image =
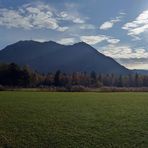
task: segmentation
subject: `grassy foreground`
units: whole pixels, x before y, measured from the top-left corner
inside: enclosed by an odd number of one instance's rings
[[[59,93],[37,92],[0,92],[0,147],[15,147],[19,148],[24,147],[47,148],[45,147],[54,148],[91,148],[129,148],[148,148],[148,93]]]

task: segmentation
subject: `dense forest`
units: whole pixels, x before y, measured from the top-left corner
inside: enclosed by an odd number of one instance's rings
[[[77,72],[69,74],[67,74],[59,70],[58,69],[56,73],[41,74],[33,70],[27,66],[25,66],[21,67],[14,63],[9,63],[11,64],[0,64],[0,85],[6,87],[44,87],[62,87],[69,88],[73,86],[81,86],[91,88],[105,87],[103,86],[110,87],[148,87],[148,75],[140,75],[136,73],[136,74],[125,75],[105,74],[98,74],[93,71],[91,73],[81,72]]]

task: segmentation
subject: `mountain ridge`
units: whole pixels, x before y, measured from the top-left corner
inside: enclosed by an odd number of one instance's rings
[[[0,62],[8,62],[6,63],[14,62],[20,65],[28,65],[35,70],[46,73],[49,72],[55,72],[56,70],[60,70],[64,72],[89,72],[94,71],[98,73],[108,73],[125,74],[129,74],[130,72],[131,71],[118,63],[112,58],[104,55],[91,46],[84,42],[79,42],[72,45],[64,45],[57,43],[53,41],[44,42],[40,42],[31,40],[26,40],[28,41],[19,41],[13,44],[7,46],[3,49],[0,52]]]

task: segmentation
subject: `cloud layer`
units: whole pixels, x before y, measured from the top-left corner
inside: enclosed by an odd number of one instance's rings
[[[108,15],[102,15],[101,20],[107,20],[98,24],[99,15],[97,10],[95,15],[94,9],[92,15],[90,11],[86,11],[81,7],[79,2],[75,2],[65,1],[57,4],[57,3],[44,2],[39,0],[40,1],[34,1],[27,4],[23,4],[19,6],[0,8],[0,25],[1,34],[5,33],[4,38],[0,40],[1,45],[6,39],[8,45],[8,41],[13,41],[13,33],[10,36],[10,32],[14,32],[16,33],[15,37],[17,41],[22,38],[26,39],[30,38],[41,42],[49,40],[53,40],[58,42],[58,43],[67,45],[69,44],[73,44],[78,41],[83,41],[91,45],[95,45],[96,48],[100,49],[103,54],[110,56],[116,59],[121,63],[127,66],[128,65],[134,66],[134,64],[141,65],[143,64],[148,66],[145,61],[148,61],[147,43],[147,39],[142,40],[142,39],[146,34],[142,34],[148,31],[148,10],[143,11],[136,17],[131,20],[128,18],[134,14],[130,14],[130,11],[123,10],[128,14],[124,20],[125,13],[119,13],[116,17],[114,13],[108,14],[115,17],[107,18]],[[131,36],[142,41],[136,42],[131,40]],[[24,29],[29,30],[24,35]],[[104,10],[99,14],[104,14],[103,12],[107,12]],[[131,47],[130,41],[132,41],[133,47]],[[126,18],[127,22],[123,22]],[[113,27],[118,24],[118,27]],[[118,12],[122,11],[121,8]],[[40,29],[38,34],[37,30]],[[102,33],[106,31],[106,34]],[[104,47],[99,48],[103,45]],[[138,47],[142,46],[142,48]],[[20,29],[13,29],[18,28]]]
[[[64,38],[58,41],[58,43],[65,45],[69,45],[74,43],[75,41],[75,39],[73,38]]]
[[[101,42],[106,41],[109,43],[115,44],[119,42],[121,40],[117,39],[113,38],[113,37],[102,35],[98,35],[96,36],[82,36],[81,35],[80,40],[87,43],[91,45],[94,45]]]
[[[60,25],[61,23],[61,21],[68,21],[77,24],[81,24],[85,23],[85,20],[80,17],[78,13],[76,14],[71,14],[65,11],[59,12],[56,10],[50,7],[51,6],[40,2],[41,3],[37,3],[27,4],[22,6],[18,9],[17,10],[13,9],[0,8],[0,26],[4,26],[8,28],[12,28],[12,27],[16,28],[33,29],[49,29],[56,30],[62,32],[63,32],[69,29],[69,27]]]
[[[128,31],[128,35],[135,37],[137,39],[141,39],[137,37],[139,36],[138,35],[142,34],[143,32],[148,31],[148,10],[145,10],[147,11],[143,11],[137,18],[136,17],[134,21],[129,22],[125,24],[122,28],[123,29]]]
[[[115,59],[115,60],[128,68],[133,69],[148,69],[147,66],[148,68],[148,51],[146,49],[140,48],[133,48],[127,45],[123,45],[109,44],[109,45],[102,47],[101,50],[98,50],[102,53]]]
[[[112,57],[116,59],[123,58],[127,59],[134,58],[148,58],[148,54],[147,50],[146,50],[142,48],[132,48],[129,46],[120,45],[116,45],[110,44],[110,45],[103,47],[101,51],[102,51],[102,53],[108,56]]]
[[[100,27],[101,30],[107,30],[111,28],[118,22],[120,22],[124,14],[125,16],[125,13],[124,13],[120,13],[120,16],[117,17],[108,21],[104,22]]]

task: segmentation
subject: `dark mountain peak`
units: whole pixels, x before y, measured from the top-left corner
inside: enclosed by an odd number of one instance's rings
[[[111,73],[124,74],[128,74],[130,71],[121,65],[111,58],[104,55],[97,51],[96,49],[84,42],[80,42],[73,45],[62,45],[57,43],[53,41],[43,42],[44,43],[31,40],[28,40],[24,41],[20,41],[14,44],[8,45],[5,49],[0,51],[0,62],[14,62],[17,64],[24,65],[28,65],[34,69],[40,72],[54,72],[58,70],[59,69],[64,72],[84,72],[84,71],[88,72],[95,71],[98,73]]]
[[[12,45],[19,44],[33,44],[40,43],[40,42],[32,40],[21,40],[17,42]]]
[[[60,44],[54,41],[47,41],[42,43],[48,45],[53,46],[57,46],[55,45],[60,46],[66,46],[61,44]]]
[[[90,45],[84,42],[79,42],[72,45],[73,46],[90,46]]]
[[[36,45],[40,45],[38,44],[43,45],[44,44],[52,46],[53,45],[61,45],[53,41],[49,41],[41,42],[33,40],[21,40],[13,44],[7,46],[7,47],[12,46],[23,46],[30,45],[28,46]]]
[[[76,49],[82,50],[82,52],[87,52],[91,54],[97,54],[105,56],[102,54],[97,50],[95,48],[84,42],[79,42],[73,45]]]
[[[8,49],[18,47],[22,47],[27,45],[31,46],[30,45],[36,44],[40,44],[41,43],[36,41],[30,40],[21,40],[13,44],[11,44],[5,47],[4,49]]]
[[[44,42],[44,43],[55,44],[59,44],[56,42],[51,40],[49,41]]]

